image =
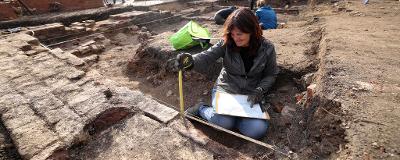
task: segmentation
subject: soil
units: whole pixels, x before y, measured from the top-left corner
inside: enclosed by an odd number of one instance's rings
[[[322,47],[325,53],[322,54],[321,59],[324,70],[320,78],[321,92],[329,98],[341,103],[343,113],[345,113],[344,124],[346,131],[346,139],[350,142],[345,145],[340,153],[340,158],[369,159],[399,159],[399,140],[398,136],[399,130],[399,96],[400,90],[399,85],[400,79],[399,74],[399,58],[398,54],[400,50],[399,28],[397,27],[400,22],[400,3],[397,1],[383,0],[385,1],[370,1],[368,5],[364,5],[358,1],[345,1],[337,4],[337,6],[330,9],[325,9],[330,6],[322,6],[316,9],[317,12],[309,12],[308,15],[315,16],[326,16],[325,30],[326,34],[321,41],[327,42]],[[345,13],[341,8],[345,8]],[[332,14],[328,14],[329,10]]]

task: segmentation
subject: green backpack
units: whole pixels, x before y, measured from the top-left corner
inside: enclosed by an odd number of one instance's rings
[[[195,40],[192,38],[199,39],[210,39],[211,37],[209,31],[205,28],[201,27],[200,25],[193,21],[190,21],[183,27],[177,32],[169,38],[169,40],[172,45],[176,50],[183,49],[187,49],[200,44],[203,48],[207,46],[207,44]]]

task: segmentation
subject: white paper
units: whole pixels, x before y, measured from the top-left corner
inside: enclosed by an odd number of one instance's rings
[[[219,92],[217,91],[213,100],[212,104],[217,114],[245,117],[263,119],[270,119],[270,118],[267,112],[262,112],[259,104],[254,104],[253,107],[250,107],[250,102],[247,101],[248,96],[246,95],[235,94],[231,94],[223,92]]]

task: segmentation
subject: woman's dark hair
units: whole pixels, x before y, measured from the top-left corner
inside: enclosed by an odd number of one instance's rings
[[[231,36],[231,32],[235,27],[241,31],[245,33],[250,33],[249,49],[249,53],[253,55],[256,54],[257,50],[259,47],[263,38],[262,35],[262,30],[257,19],[257,18],[250,9],[244,8],[240,8],[236,10],[231,14],[229,16],[224,24],[223,34],[224,44],[226,47],[234,49],[232,50],[237,51],[240,49],[236,45],[232,37]]]

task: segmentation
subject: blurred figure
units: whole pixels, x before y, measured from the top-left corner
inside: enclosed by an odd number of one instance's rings
[[[257,0],[249,0],[250,2],[250,10],[254,11],[252,10],[254,10],[255,1]]]
[[[116,4],[116,0],[113,0],[113,4]],[[122,3],[125,3],[125,0],[122,0]]]
[[[220,10],[215,13],[214,19],[215,23],[219,25],[223,25],[227,17],[238,8],[234,6],[231,6],[231,7],[223,9]]]
[[[257,15],[259,23],[260,27],[264,30],[271,29],[276,29],[277,27],[277,17],[275,12],[270,5],[268,5],[270,2],[270,0],[258,0],[257,2],[257,6],[258,8],[256,12],[256,17]]]

